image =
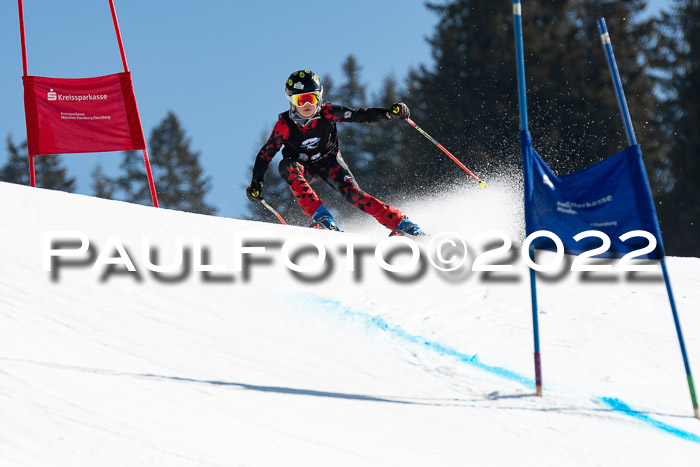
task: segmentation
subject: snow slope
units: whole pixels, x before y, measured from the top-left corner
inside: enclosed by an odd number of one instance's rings
[[[700,460],[700,422],[693,414],[670,310],[659,273],[636,276],[563,273],[539,280],[540,329],[545,396],[539,399],[534,394],[529,280],[517,250],[507,260],[516,267],[512,273],[440,272],[429,264],[422,274],[390,276],[374,262],[373,249],[387,233],[370,219],[346,228],[343,234],[270,224],[195,215],[0,183],[0,464],[11,466],[79,466],[386,465],[691,466]],[[523,231],[519,190],[505,184],[482,189],[458,188],[438,203],[429,199],[398,206],[430,232],[454,231],[480,249],[475,237],[493,229],[519,241]],[[700,258],[667,259],[693,372],[700,379]],[[280,250],[302,237],[311,237],[324,244],[328,254],[322,274],[295,276],[285,264]],[[91,249],[72,264],[54,264],[51,273],[43,270],[50,231],[84,232]],[[272,236],[260,242],[266,249],[236,273],[237,238],[244,234]],[[153,274],[147,267],[143,255],[154,247],[153,264],[166,265],[177,259],[180,240],[185,248],[185,264],[171,273]],[[120,258],[114,245],[122,245],[136,272],[107,265],[110,257]],[[345,245],[362,240],[369,243],[357,247],[353,272]],[[302,253],[296,264],[309,265],[315,255]],[[206,273],[196,271],[198,264],[224,269]],[[408,261],[408,254],[396,253],[394,262]]]

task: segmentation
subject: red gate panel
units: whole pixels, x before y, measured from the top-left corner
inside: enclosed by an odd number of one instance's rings
[[[142,150],[146,147],[132,85],[131,74],[127,72],[92,78],[71,79],[30,76],[23,76],[28,150],[30,156],[50,154],[79,153],[131,150]]]

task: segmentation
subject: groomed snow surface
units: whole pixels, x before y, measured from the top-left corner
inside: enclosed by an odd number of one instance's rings
[[[388,233],[369,217],[355,224],[339,219],[343,233],[196,215],[0,183],[0,464],[4,466],[507,466],[697,466],[700,461],[700,420],[695,420],[671,312],[660,273],[573,273],[566,268],[537,280],[544,397],[534,397],[533,339],[529,279],[518,249],[523,233],[520,190],[510,184],[454,188],[447,197],[401,203],[397,206],[433,235],[449,231],[466,238],[471,254],[464,268],[444,274],[427,262],[427,242],[420,243],[421,261],[413,273],[388,274],[375,262],[374,249]],[[695,382],[700,381],[700,259],[672,257],[668,265]],[[515,241],[510,254],[500,255],[500,264],[514,264],[514,272],[477,273],[469,270],[475,253],[500,246],[491,230],[502,232]],[[310,266],[317,254],[293,246],[301,237],[314,238],[328,250],[322,273],[294,275],[284,261],[282,250],[296,251],[295,264]],[[51,243],[55,231],[84,234],[90,249],[74,258],[59,258],[45,271],[49,248],[77,251],[79,241]],[[240,273],[235,271],[240,237],[268,235],[253,245],[266,251],[249,253]],[[183,266],[166,273],[151,273],[143,256],[152,250],[152,264],[168,267],[185,250]],[[387,259],[393,264],[409,264],[407,247]],[[359,241],[352,272],[346,244]],[[107,263],[127,260],[133,262],[134,272]]]

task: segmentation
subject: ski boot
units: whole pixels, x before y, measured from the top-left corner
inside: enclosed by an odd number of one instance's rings
[[[336,231],[340,231],[330,212],[326,209],[324,205],[320,205],[317,209],[311,216],[313,222],[310,228],[321,229],[326,229]]]
[[[404,216],[401,221],[398,225],[397,228],[390,233],[389,236],[405,235],[406,236],[426,236],[425,232],[416,224],[409,220],[408,216]]]

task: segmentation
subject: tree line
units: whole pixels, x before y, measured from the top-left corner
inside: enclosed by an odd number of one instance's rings
[[[700,124],[700,2],[696,0],[675,0],[671,10],[657,17],[641,18],[645,0],[528,0],[522,11],[529,124],[536,148],[556,174],[578,171],[620,151],[628,145],[595,20],[604,16],[610,32],[638,142],[641,144],[667,252],[672,255],[700,256]],[[401,82],[388,76],[377,93],[369,96],[356,58],[350,55],[343,63],[341,80],[322,75],[325,100],[352,107],[387,106],[398,99],[408,104],[416,122],[479,174],[520,173],[519,120],[512,9],[510,2],[485,2],[477,0],[455,0],[425,5],[437,16],[436,28],[429,38],[434,63],[413,68]],[[362,187],[388,202],[442,190],[466,175],[407,124],[345,125],[339,131],[341,150]],[[265,191],[286,218],[303,225],[309,221],[302,215],[285,183],[276,175],[274,160],[266,180]],[[265,210],[251,205],[248,212],[252,218],[273,220]],[[332,206],[345,217],[358,214],[340,202]],[[315,185],[322,199],[327,188],[321,183]]]
[[[165,118],[152,130],[148,145],[152,171],[157,191],[159,205],[164,208],[204,214],[216,214],[216,208],[205,201],[205,196],[211,188],[210,178],[204,174],[199,161],[200,153],[190,149],[190,141],[176,115],[169,111]],[[152,201],[142,154],[140,151],[124,151],[120,167],[120,174],[114,177],[106,175],[101,165],[97,165],[91,174],[93,194],[98,197],[121,200],[137,204],[152,205]],[[73,192],[75,188],[75,179],[68,175],[59,158],[49,155],[35,156],[36,182],[38,187]],[[12,136],[8,135],[6,143],[8,157],[6,163],[0,167],[0,180],[8,182],[28,185],[30,176],[26,142],[14,143]]]
[[[551,168],[559,174],[580,170],[617,152],[627,145],[595,20],[604,16],[609,28],[637,138],[642,148],[668,254],[700,256],[700,162],[700,100],[700,0],[675,0],[671,9],[656,17],[642,18],[645,0],[527,0],[522,13],[529,120],[535,146]],[[429,40],[433,61],[411,69],[404,78],[386,77],[376,92],[362,79],[362,67],[353,55],[344,59],[341,78],[322,74],[325,100],[352,107],[372,106],[387,107],[395,101],[407,102],[418,124],[463,160],[477,174],[520,171],[519,120],[511,2],[455,0],[425,5],[438,19]],[[390,203],[399,203],[403,197],[441,190],[464,178],[464,174],[410,126],[398,122],[372,125],[344,125],[339,132],[341,150],[363,188]],[[170,113],[150,136],[149,148],[162,206],[212,214],[215,208],[203,202],[210,181],[205,177],[176,117]],[[151,204],[140,154],[126,154],[118,178],[107,178],[98,167],[92,177],[96,195]],[[289,223],[308,224],[283,180],[275,173],[278,156],[269,169],[264,191]],[[27,184],[26,147],[8,140],[9,162],[0,168],[0,179]],[[71,191],[74,184],[53,158],[38,157],[37,176],[56,175],[37,182],[42,186]],[[274,221],[267,211],[251,204],[246,214],[250,218]],[[331,206],[345,217],[358,214],[340,201]],[[331,196],[323,184],[314,185],[321,197]],[[23,159],[24,169],[11,161]]]

